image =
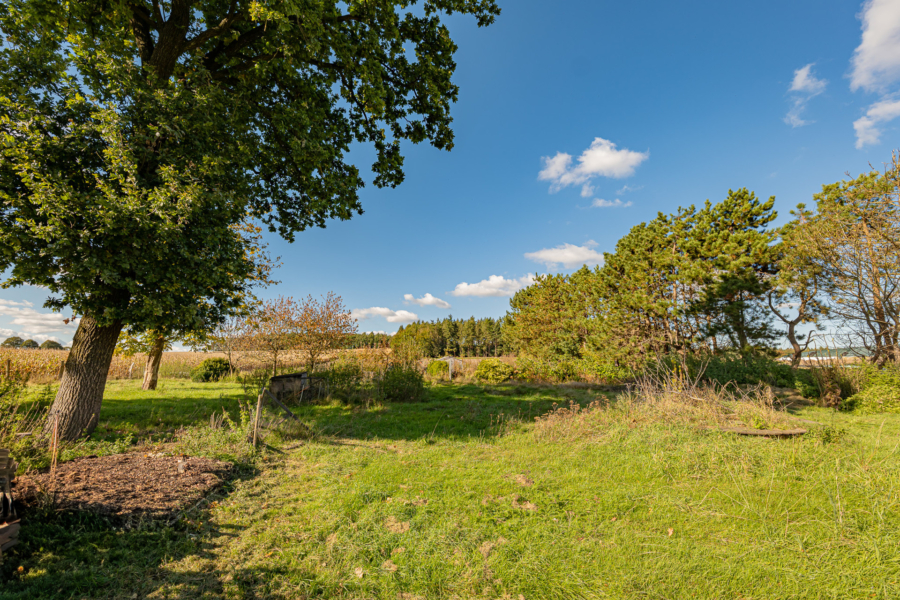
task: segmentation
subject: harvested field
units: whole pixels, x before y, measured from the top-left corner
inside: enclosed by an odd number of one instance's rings
[[[17,501],[27,508],[49,501],[60,511],[86,511],[127,520],[136,517],[164,518],[194,504],[222,483],[231,468],[228,463],[203,458],[134,453],[77,459],[58,466],[54,477],[49,472],[18,477],[15,483],[14,494]]]

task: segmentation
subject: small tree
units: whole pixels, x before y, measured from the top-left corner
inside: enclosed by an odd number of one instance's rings
[[[226,355],[232,373],[233,373],[241,351],[248,349],[247,328],[247,316],[232,316],[220,323],[212,332],[208,333],[200,346],[207,352],[220,352]]]
[[[25,340],[22,344],[21,347],[27,349],[37,349],[40,347],[38,343],[31,339],[27,339],[29,340]]]
[[[275,300],[266,300],[246,318],[246,327],[248,344],[251,349],[265,356],[273,364],[273,376],[277,374],[278,358],[296,347],[298,337],[301,308],[293,298],[280,296]]]
[[[298,347],[306,362],[308,371],[312,372],[325,354],[343,346],[347,337],[357,332],[357,321],[351,317],[350,312],[343,304],[341,297],[330,292],[319,302],[310,295],[301,303],[298,322]]]
[[[41,344],[40,347],[43,350],[62,350],[63,346],[59,343],[55,341],[51,340],[47,340]]]
[[[142,384],[142,390],[155,390],[158,382],[158,375],[163,353],[171,349],[174,338],[170,338],[154,330],[149,330],[141,332],[136,332],[129,330],[124,330],[120,337],[116,347],[116,352],[125,356],[132,356],[136,354],[146,354],[147,361]]]
[[[24,341],[21,337],[14,336],[6,339],[0,346],[10,348],[19,348],[23,345]]]
[[[900,156],[895,153],[883,173],[876,170],[853,179],[823,186],[822,192],[814,196],[817,204],[815,213],[810,216],[808,224],[801,228],[803,249],[809,260],[822,271],[830,318],[839,324],[847,345],[861,354],[864,348],[876,364],[900,360],[900,240]]]
[[[818,320],[829,312],[819,297],[824,287],[823,269],[812,260],[804,249],[802,228],[808,225],[812,214],[800,203],[796,212],[791,212],[798,218],[786,224],[781,230],[781,241],[776,247],[778,258],[778,272],[773,279],[767,302],[771,310],[787,327],[785,334],[791,346],[792,366],[797,367],[800,363],[803,352],[807,350],[819,331],[825,327]],[[806,334],[798,334],[796,327],[802,324],[813,324],[816,330]]]

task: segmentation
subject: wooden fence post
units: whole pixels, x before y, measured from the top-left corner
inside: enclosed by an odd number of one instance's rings
[[[253,438],[253,445],[256,449],[258,435],[260,416],[263,405],[264,400],[265,390],[259,394],[255,417],[254,421]]]
[[[50,472],[55,484],[55,478],[57,463],[59,441],[58,422],[58,414],[53,414],[53,420],[54,418],[51,441],[51,461]]]

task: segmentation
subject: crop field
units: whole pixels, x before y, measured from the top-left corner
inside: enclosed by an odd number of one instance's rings
[[[66,350],[36,350],[5,348],[0,348],[0,374],[14,378],[25,379],[30,383],[43,384],[58,380],[62,367],[70,353]],[[177,378],[188,378],[192,369],[208,358],[226,357],[222,352],[164,352],[159,374],[164,377]],[[113,380],[126,379],[142,379],[146,363],[146,354],[136,354],[131,356],[114,355],[107,378]],[[234,357],[237,369],[248,371],[265,368],[267,363],[263,357],[249,353],[243,353]],[[279,357],[279,369],[301,367],[303,363],[297,354],[286,354],[283,358]]]

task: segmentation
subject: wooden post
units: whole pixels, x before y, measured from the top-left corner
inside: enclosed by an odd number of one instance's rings
[[[57,464],[59,436],[58,431],[58,414],[53,414],[54,421],[53,426],[51,444],[51,465],[50,469],[51,477],[55,477],[55,473]]]
[[[258,395],[258,400],[254,422],[253,435],[253,443],[254,449],[257,445],[257,442],[259,426],[260,416],[263,405],[264,400],[265,390]]]
[[[10,376],[11,364],[11,360],[7,358],[6,365],[6,379],[9,380]]]
[[[61,359],[58,374],[58,379],[61,381],[65,372],[65,361]]]

